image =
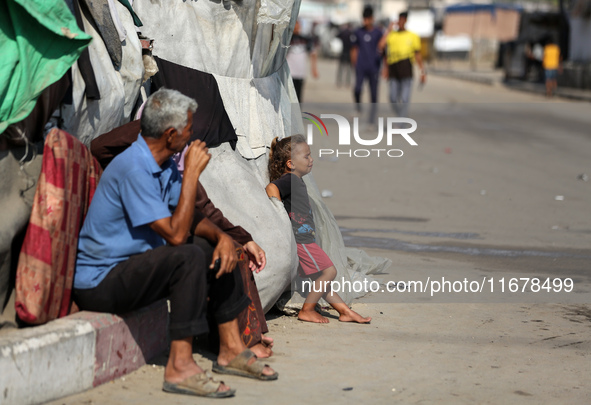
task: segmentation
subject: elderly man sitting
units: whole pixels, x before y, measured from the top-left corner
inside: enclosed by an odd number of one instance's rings
[[[241,275],[236,265],[238,259],[232,239],[194,209],[199,177],[207,165],[211,156],[202,141],[193,142],[186,153],[184,178],[180,176],[171,156],[184,148],[192,132],[193,115],[197,107],[195,101],[174,90],[161,89],[148,99],[141,120],[142,133],[136,142],[112,161],[103,174],[93,199],[80,234],[74,286],[74,298],[80,309],[116,313],[125,313],[166,297],[170,299],[170,319],[169,332],[171,339],[170,355],[165,369],[163,390],[170,392],[212,397],[231,397],[235,391],[215,380],[195,363],[192,356],[192,337],[208,332],[207,311],[213,313],[220,334],[220,351],[213,368],[217,372],[267,380],[277,379],[278,374],[258,360],[240,338],[236,316],[251,303],[243,291]],[[198,245],[204,242],[202,238],[216,244],[211,263],[207,263],[203,251]]]

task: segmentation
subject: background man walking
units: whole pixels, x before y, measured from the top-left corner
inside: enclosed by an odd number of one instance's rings
[[[407,118],[413,80],[413,63],[415,60],[420,69],[420,79],[421,83],[425,83],[426,79],[426,75],[421,54],[421,43],[418,35],[406,30],[405,26],[407,21],[408,13],[404,12],[399,15],[398,26],[398,30],[393,30],[394,22],[390,24],[387,34],[380,40],[379,47],[380,51],[386,50],[385,67],[383,77],[389,79],[390,91],[390,100],[398,116]]]
[[[381,53],[378,49],[378,45],[383,35],[382,31],[374,26],[374,21],[373,10],[371,6],[366,6],[363,12],[363,27],[357,29],[354,33],[352,40],[351,59],[353,66],[355,66],[356,79],[354,93],[357,110],[361,112],[361,94],[363,83],[366,78],[369,82],[371,97],[370,123],[375,123],[376,106],[378,95],[378,86],[379,74],[381,63]]]

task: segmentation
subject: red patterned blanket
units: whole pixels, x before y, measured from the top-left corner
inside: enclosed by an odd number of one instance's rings
[[[16,313],[22,321],[32,324],[42,324],[73,312],[71,296],[79,232],[99,180],[102,169],[84,145],[68,133],[54,128],[48,135],[45,142],[42,170],[39,178],[32,211],[23,246],[20,253],[16,279]]]

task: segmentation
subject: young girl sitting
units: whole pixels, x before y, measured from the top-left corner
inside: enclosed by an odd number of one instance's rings
[[[301,177],[311,172],[313,162],[309,146],[303,135],[296,135],[279,140],[275,138],[272,143],[269,159],[269,173],[271,183],[265,188],[269,197],[274,197],[282,201],[290,218],[297,245],[300,275],[311,278],[314,286],[309,293],[297,318],[303,321],[322,323],[329,323],[328,319],[315,311],[315,307],[321,297],[325,299],[340,315],[339,321],[348,322],[369,323],[371,318],[362,316],[350,309],[338,295],[330,289],[330,283],[336,276],[337,272],[331,260],[321,248],[315,242],[315,226],[306,186]]]

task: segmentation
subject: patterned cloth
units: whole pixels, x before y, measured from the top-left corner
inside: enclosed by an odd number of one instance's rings
[[[48,135],[45,142],[42,169],[39,179],[29,224],[19,258],[16,279],[16,313],[22,321],[32,324],[41,324],[77,311],[72,308],[71,295],[79,232],[99,180],[102,169],[85,146],[72,136],[58,129],[53,129]]]
[[[240,313],[237,319],[241,337],[245,345],[250,348],[257,344],[262,343],[262,335],[268,332],[268,328],[253,273],[248,266],[249,261],[239,243],[235,242],[235,244],[240,250],[238,265],[240,270],[243,281],[243,287],[245,293],[251,301],[250,305]]]

